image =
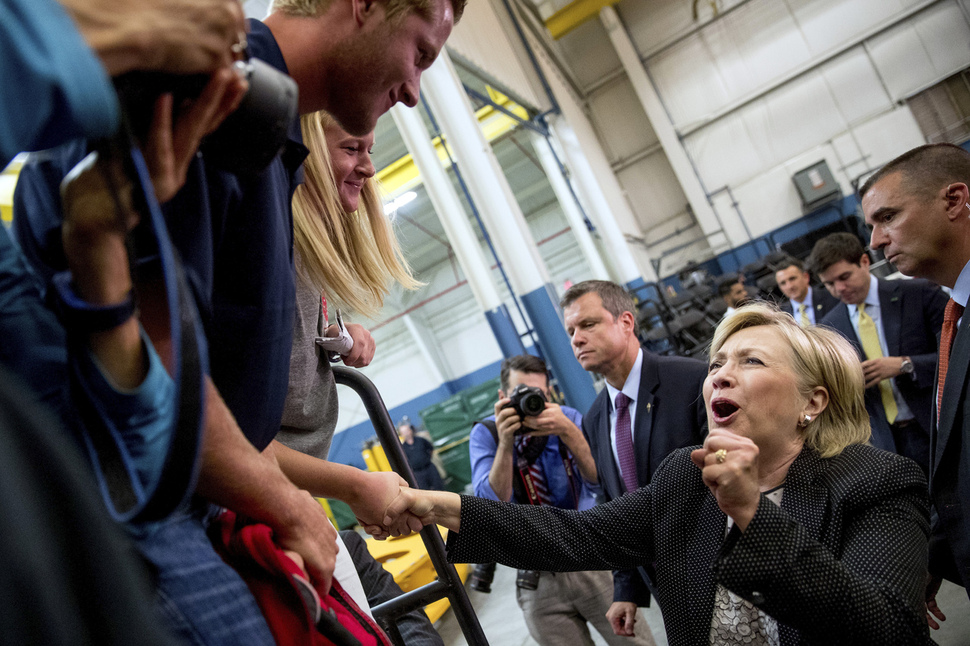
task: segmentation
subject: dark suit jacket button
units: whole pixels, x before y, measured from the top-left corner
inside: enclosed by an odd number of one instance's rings
[[[765,599],[764,595],[760,592],[756,591],[752,591],[751,596],[751,602],[755,605],[760,605],[764,603]]]

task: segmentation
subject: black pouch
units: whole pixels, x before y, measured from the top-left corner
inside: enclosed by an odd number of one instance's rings
[[[516,584],[517,588],[532,590],[536,590],[538,587],[541,571],[523,570],[519,569],[517,572]]]

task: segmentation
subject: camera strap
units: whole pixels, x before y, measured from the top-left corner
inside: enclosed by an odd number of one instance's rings
[[[102,148],[106,154],[124,154],[126,170],[134,187],[136,205],[146,229],[139,243],[149,243],[159,265],[167,304],[173,361],[172,376],[175,386],[175,411],[158,475],[150,482],[140,482],[124,429],[115,427],[108,412],[90,389],[75,365],[71,371],[72,388],[80,395],[74,399],[84,428],[82,439],[91,460],[102,496],[112,517],[121,522],[143,522],[161,519],[175,511],[193,493],[201,445],[205,390],[205,376],[208,372],[206,340],[181,262],[168,234],[166,225],[154,193],[147,165],[138,148],[133,146],[121,148],[120,142],[115,141]],[[129,235],[129,263],[136,260],[130,241],[141,225]]]
[[[538,461],[548,442],[548,436],[517,439],[513,446],[514,468],[518,476],[512,478],[513,492],[516,499],[526,501],[532,505],[550,504],[550,493],[540,465]],[[559,451],[563,464],[573,501],[573,508],[578,507],[579,493],[579,483],[573,465],[573,458],[565,446],[560,440]],[[480,423],[489,430],[497,447],[498,443],[497,426],[493,420],[481,420]]]

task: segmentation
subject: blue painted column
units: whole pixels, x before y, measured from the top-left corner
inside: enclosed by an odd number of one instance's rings
[[[525,350],[507,307],[503,303],[491,278],[491,271],[472,228],[467,214],[435,152],[430,136],[418,112],[398,104],[390,111],[402,137],[418,168],[429,196],[477,302],[482,309],[504,357],[524,354]]]
[[[468,189],[495,246],[514,290],[521,296],[526,313],[531,321],[548,364],[571,406],[584,411],[596,396],[591,379],[574,358],[562,321],[556,296],[549,286],[550,278],[534,240],[499,164],[477,121],[474,111],[451,63],[447,51],[443,50],[434,64],[423,74],[423,91],[467,184]]]
[[[510,314],[506,306],[502,304],[497,308],[485,312],[486,318],[495,338],[498,343],[505,358],[525,354],[526,350],[516,329],[511,319]]]
[[[574,356],[569,339],[566,334],[558,305],[554,301],[555,297],[553,287],[548,284],[522,296],[523,306],[531,319],[541,342],[547,364],[555,376],[566,398],[567,404],[583,413],[587,411],[594,401],[596,394],[591,376],[582,367]]]

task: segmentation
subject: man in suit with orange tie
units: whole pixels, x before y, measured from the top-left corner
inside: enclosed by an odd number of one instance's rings
[[[932,576],[927,592],[928,617],[932,628],[943,617],[936,605],[935,596],[943,577],[970,589],[970,412],[966,404],[970,387],[970,317],[962,316],[970,295],[970,152],[946,143],[918,147],[893,160],[866,182],[860,192],[867,222],[873,227],[871,247],[883,250],[887,258],[904,274],[926,278],[952,289],[952,297],[946,306],[939,347],[939,368],[934,377],[935,390],[929,477],[930,491],[935,510],[930,548],[929,570]]]

